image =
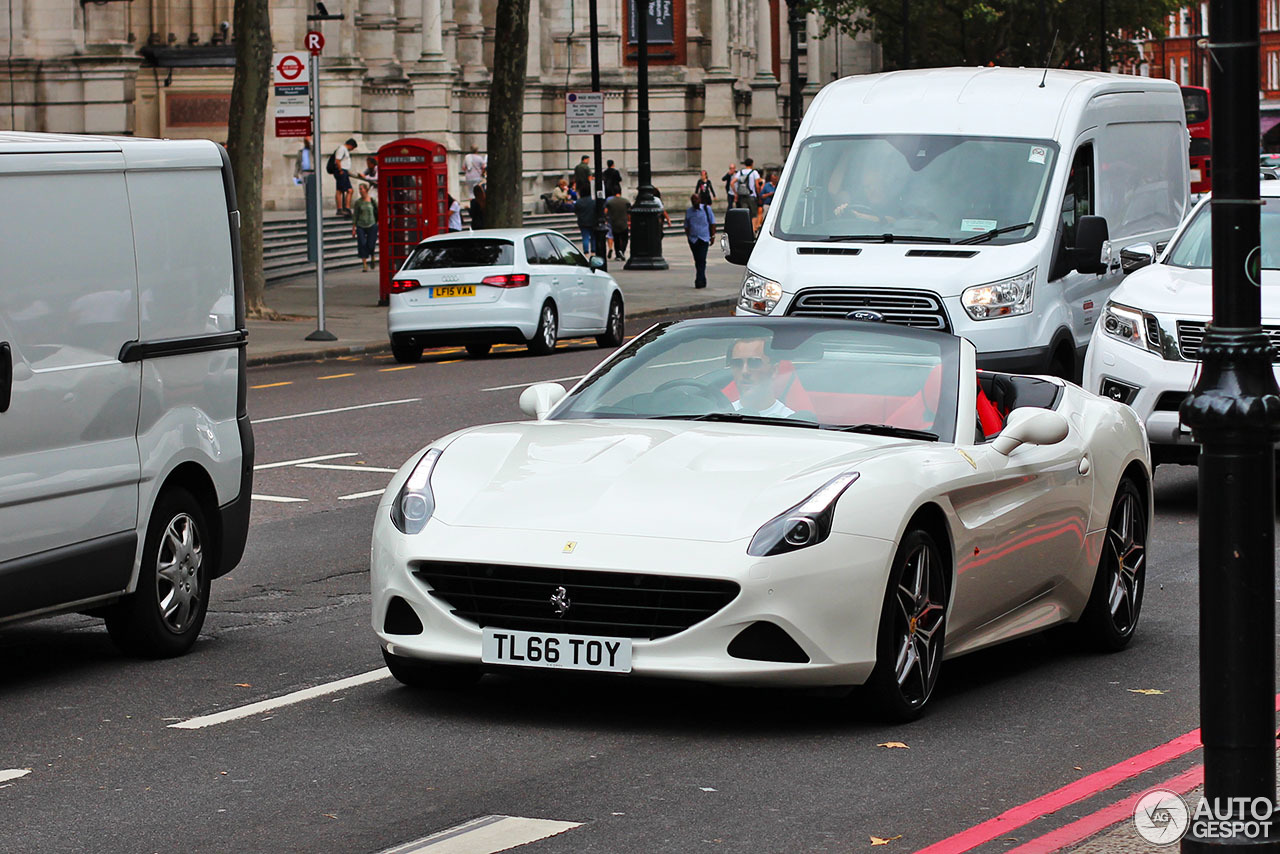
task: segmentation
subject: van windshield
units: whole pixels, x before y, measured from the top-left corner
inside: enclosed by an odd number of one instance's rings
[[[1011,243],[1028,239],[1036,232],[1058,149],[1054,142],[933,135],[888,135],[814,138],[804,144],[786,180],[773,232],[781,239],[865,241]]]

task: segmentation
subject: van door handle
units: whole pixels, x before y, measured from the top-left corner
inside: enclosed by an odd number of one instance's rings
[[[554,276],[551,280],[551,284],[554,285],[558,285],[559,283],[559,278]]]
[[[7,411],[10,405],[13,374],[11,348],[8,342],[0,342],[0,413]]]

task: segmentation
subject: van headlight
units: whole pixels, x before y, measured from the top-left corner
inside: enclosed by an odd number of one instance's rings
[[[1032,309],[1032,294],[1037,268],[1032,269],[1017,276],[969,288],[962,293],[961,302],[969,316],[975,320],[982,320],[1028,314]]]
[[[391,519],[397,529],[406,534],[417,534],[422,530],[434,511],[435,503],[430,481],[434,467],[441,453],[440,449],[432,448],[421,457],[391,505]]]
[[[1101,330],[1107,336],[1144,350],[1149,349],[1146,333],[1147,317],[1142,311],[1108,301],[1104,309],[1100,323]]]
[[[738,307],[746,311],[757,314],[766,315],[772,311],[782,296],[782,286],[778,282],[758,275],[748,270],[742,284]]]

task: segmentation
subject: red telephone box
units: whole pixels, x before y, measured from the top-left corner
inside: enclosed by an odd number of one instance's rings
[[[378,151],[379,252],[380,264],[379,303],[385,305],[389,298],[391,280],[418,243],[423,239],[446,231],[449,213],[448,192],[447,152],[442,144],[419,138],[405,138],[385,144]]]

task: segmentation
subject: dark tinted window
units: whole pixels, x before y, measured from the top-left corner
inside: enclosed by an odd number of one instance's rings
[[[1207,156],[1211,155],[1211,140],[1206,138],[1191,138],[1190,143],[1189,156]]]
[[[575,266],[588,267],[589,264],[586,258],[566,239],[559,235],[551,235],[551,239],[559,251],[560,259],[560,264]]]
[[[1093,176],[1094,170],[1092,144],[1087,142],[1079,148],[1074,156],[1061,211],[1065,245],[1071,247],[1075,247],[1076,226],[1081,216],[1094,215],[1094,187]]]
[[[511,241],[488,239],[463,239],[426,243],[418,246],[403,268],[407,270],[421,270],[510,265],[514,262],[514,245]]]
[[[1207,92],[1199,89],[1183,88],[1182,93],[1187,124],[1192,125],[1206,121],[1209,117],[1209,102]]]
[[[530,258],[530,263],[543,264],[560,264],[561,260],[558,252],[554,249],[548,235],[540,234],[529,238],[533,245],[535,252]]]

